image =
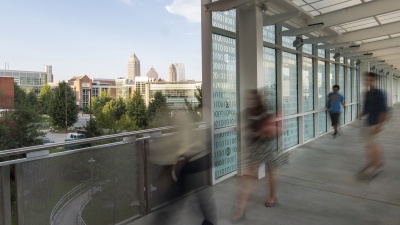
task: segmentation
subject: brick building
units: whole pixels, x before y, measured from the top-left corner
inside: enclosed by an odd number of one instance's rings
[[[0,77],[0,110],[10,109],[14,109],[14,78],[12,77]]]

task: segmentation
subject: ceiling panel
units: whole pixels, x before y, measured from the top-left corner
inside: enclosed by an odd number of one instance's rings
[[[381,37],[374,38],[363,40],[361,41],[364,43],[368,43],[381,40],[389,39],[389,36],[383,36]]]

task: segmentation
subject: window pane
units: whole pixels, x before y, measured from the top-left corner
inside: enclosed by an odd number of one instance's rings
[[[352,89],[351,91],[352,83],[352,72],[351,68],[348,68],[347,70],[346,87],[345,95],[346,99],[346,104],[351,103],[352,95]]]
[[[305,53],[312,54],[312,44],[304,44],[302,47],[303,52]],[[303,39],[307,39],[307,37],[305,36],[303,36]]]
[[[269,26],[264,26],[263,31],[263,40],[267,42],[273,43],[277,42],[275,40],[275,25],[271,25]]]
[[[318,94],[319,108],[325,108],[326,106],[326,79],[325,66],[325,62],[321,61],[318,61]]]
[[[325,50],[323,49],[318,49],[318,56],[324,58],[325,58]]]
[[[306,111],[310,111],[314,109],[313,100],[313,74],[312,59],[307,57],[303,57],[303,72],[302,70],[303,76],[303,110]]]
[[[236,45],[235,39],[230,38],[215,34],[212,34],[212,42],[213,59],[212,73],[213,77],[212,84],[213,97],[212,95],[213,105],[214,129],[232,126],[236,126],[236,114],[237,110],[236,97]]]
[[[352,121],[355,121],[357,119],[358,111],[358,107],[357,109],[358,105],[356,105],[358,104],[352,106]]]
[[[212,26],[215,27],[229,31],[234,32],[236,32],[236,10],[229,10],[231,11],[221,12],[212,12]],[[212,1],[214,2],[216,0]]]
[[[304,116],[304,141],[308,140],[314,137],[314,114],[310,114],[312,115],[308,115]]]
[[[345,111],[346,115],[345,120],[346,120],[346,124],[350,122],[351,122],[352,111],[352,107],[350,106],[348,107],[346,107]]]
[[[339,93],[341,94],[345,97],[346,97],[345,94],[345,82],[344,77],[345,79],[344,72],[344,66],[340,66],[339,73],[339,83],[340,89]],[[340,115],[340,123],[338,124],[343,124],[345,123],[344,116],[345,118],[345,113],[344,113],[342,108],[342,113]]]
[[[296,37],[292,36],[282,36],[282,45],[285,47],[296,50],[296,49],[293,45],[294,40],[295,42]],[[282,27],[282,31],[288,30],[288,28],[284,27]]]
[[[283,136],[284,140],[284,144],[283,145],[284,149],[287,149],[296,145],[299,143],[298,136],[298,118],[291,118],[293,119],[289,119],[285,120],[283,125],[284,127],[284,132]]]
[[[264,97],[266,101],[266,106],[269,113],[275,114],[276,112],[276,98],[277,100],[276,93],[276,67],[275,69],[276,61],[276,56],[275,49],[264,47],[263,61],[264,81]]]
[[[327,119],[326,113],[324,110],[323,112],[319,112],[318,114],[319,118],[319,134],[325,133],[327,130],[327,125],[326,127],[327,123],[326,125]]]
[[[336,83],[336,74],[335,76],[336,69],[335,64],[331,63],[330,66],[330,75],[331,87],[328,88],[331,89],[333,85],[337,84]]]
[[[282,57],[282,70],[283,88],[282,92],[283,96],[283,111],[284,115],[296,114],[298,112],[297,93],[297,58],[296,54],[286,53],[288,52],[283,52]]]

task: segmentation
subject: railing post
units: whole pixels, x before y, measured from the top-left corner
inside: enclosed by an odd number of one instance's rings
[[[17,214],[17,224],[20,225],[24,225],[24,208],[23,189],[23,183],[22,179],[23,173],[23,167],[22,169],[23,164],[16,164],[15,167],[15,174],[16,190],[16,194]]]
[[[143,165],[144,185],[144,190],[145,206],[145,213],[148,214],[151,212],[151,188],[149,180],[148,158],[149,142],[148,138],[147,140],[144,140],[143,147]]]
[[[5,225],[11,225],[11,206],[10,177],[10,170],[9,166],[2,166],[1,168],[0,166],[1,186],[1,198],[2,202],[0,216],[0,224]]]

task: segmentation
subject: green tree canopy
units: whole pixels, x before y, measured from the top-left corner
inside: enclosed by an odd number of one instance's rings
[[[106,113],[111,115],[115,120],[119,120],[125,114],[126,110],[126,105],[123,99],[121,97],[117,99],[119,100],[112,100],[106,103],[103,109],[103,113]]]
[[[153,127],[170,125],[170,111],[167,104],[165,96],[160,92],[158,91],[154,94],[154,98],[151,101],[149,105],[148,110],[149,118],[151,122],[151,126]]]
[[[53,93],[50,86],[47,83],[41,90],[39,96],[39,100],[40,112],[42,113],[49,114],[51,108],[51,104],[53,99],[54,94]]]
[[[93,113],[95,116],[95,117],[99,116],[100,113],[102,113],[103,109],[107,102],[111,101],[112,99],[111,95],[106,91],[102,91],[98,97],[94,97],[92,101],[92,107]]]
[[[51,104],[51,108],[49,116],[50,116],[52,120],[54,125],[64,128],[69,127],[73,125],[77,122],[78,118],[78,108],[76,104],[76,98],[72,90],[67,83],[63,81],[59,83],[59,86],[55,89],[54,93],[54,97]]]
[[[148,125],[147,109],[144,101],[141,95],[139,90],[135,90],[133,97],[128,100],[127,103],[127,114],[130,118],[134,120],[139,129],[145,129]]]
[[[28,94],[23,90],[16,84],[14,84],[14,110],[6,113],[4,118],[0,122],[0,150],[17,148],[30,146],[40,144],[42,144],[40,138],[45,134],[37,130],[39,127],[39,123],[41,120],[41,116],[38,112],[38,100],[35,94],[32,91]]]

